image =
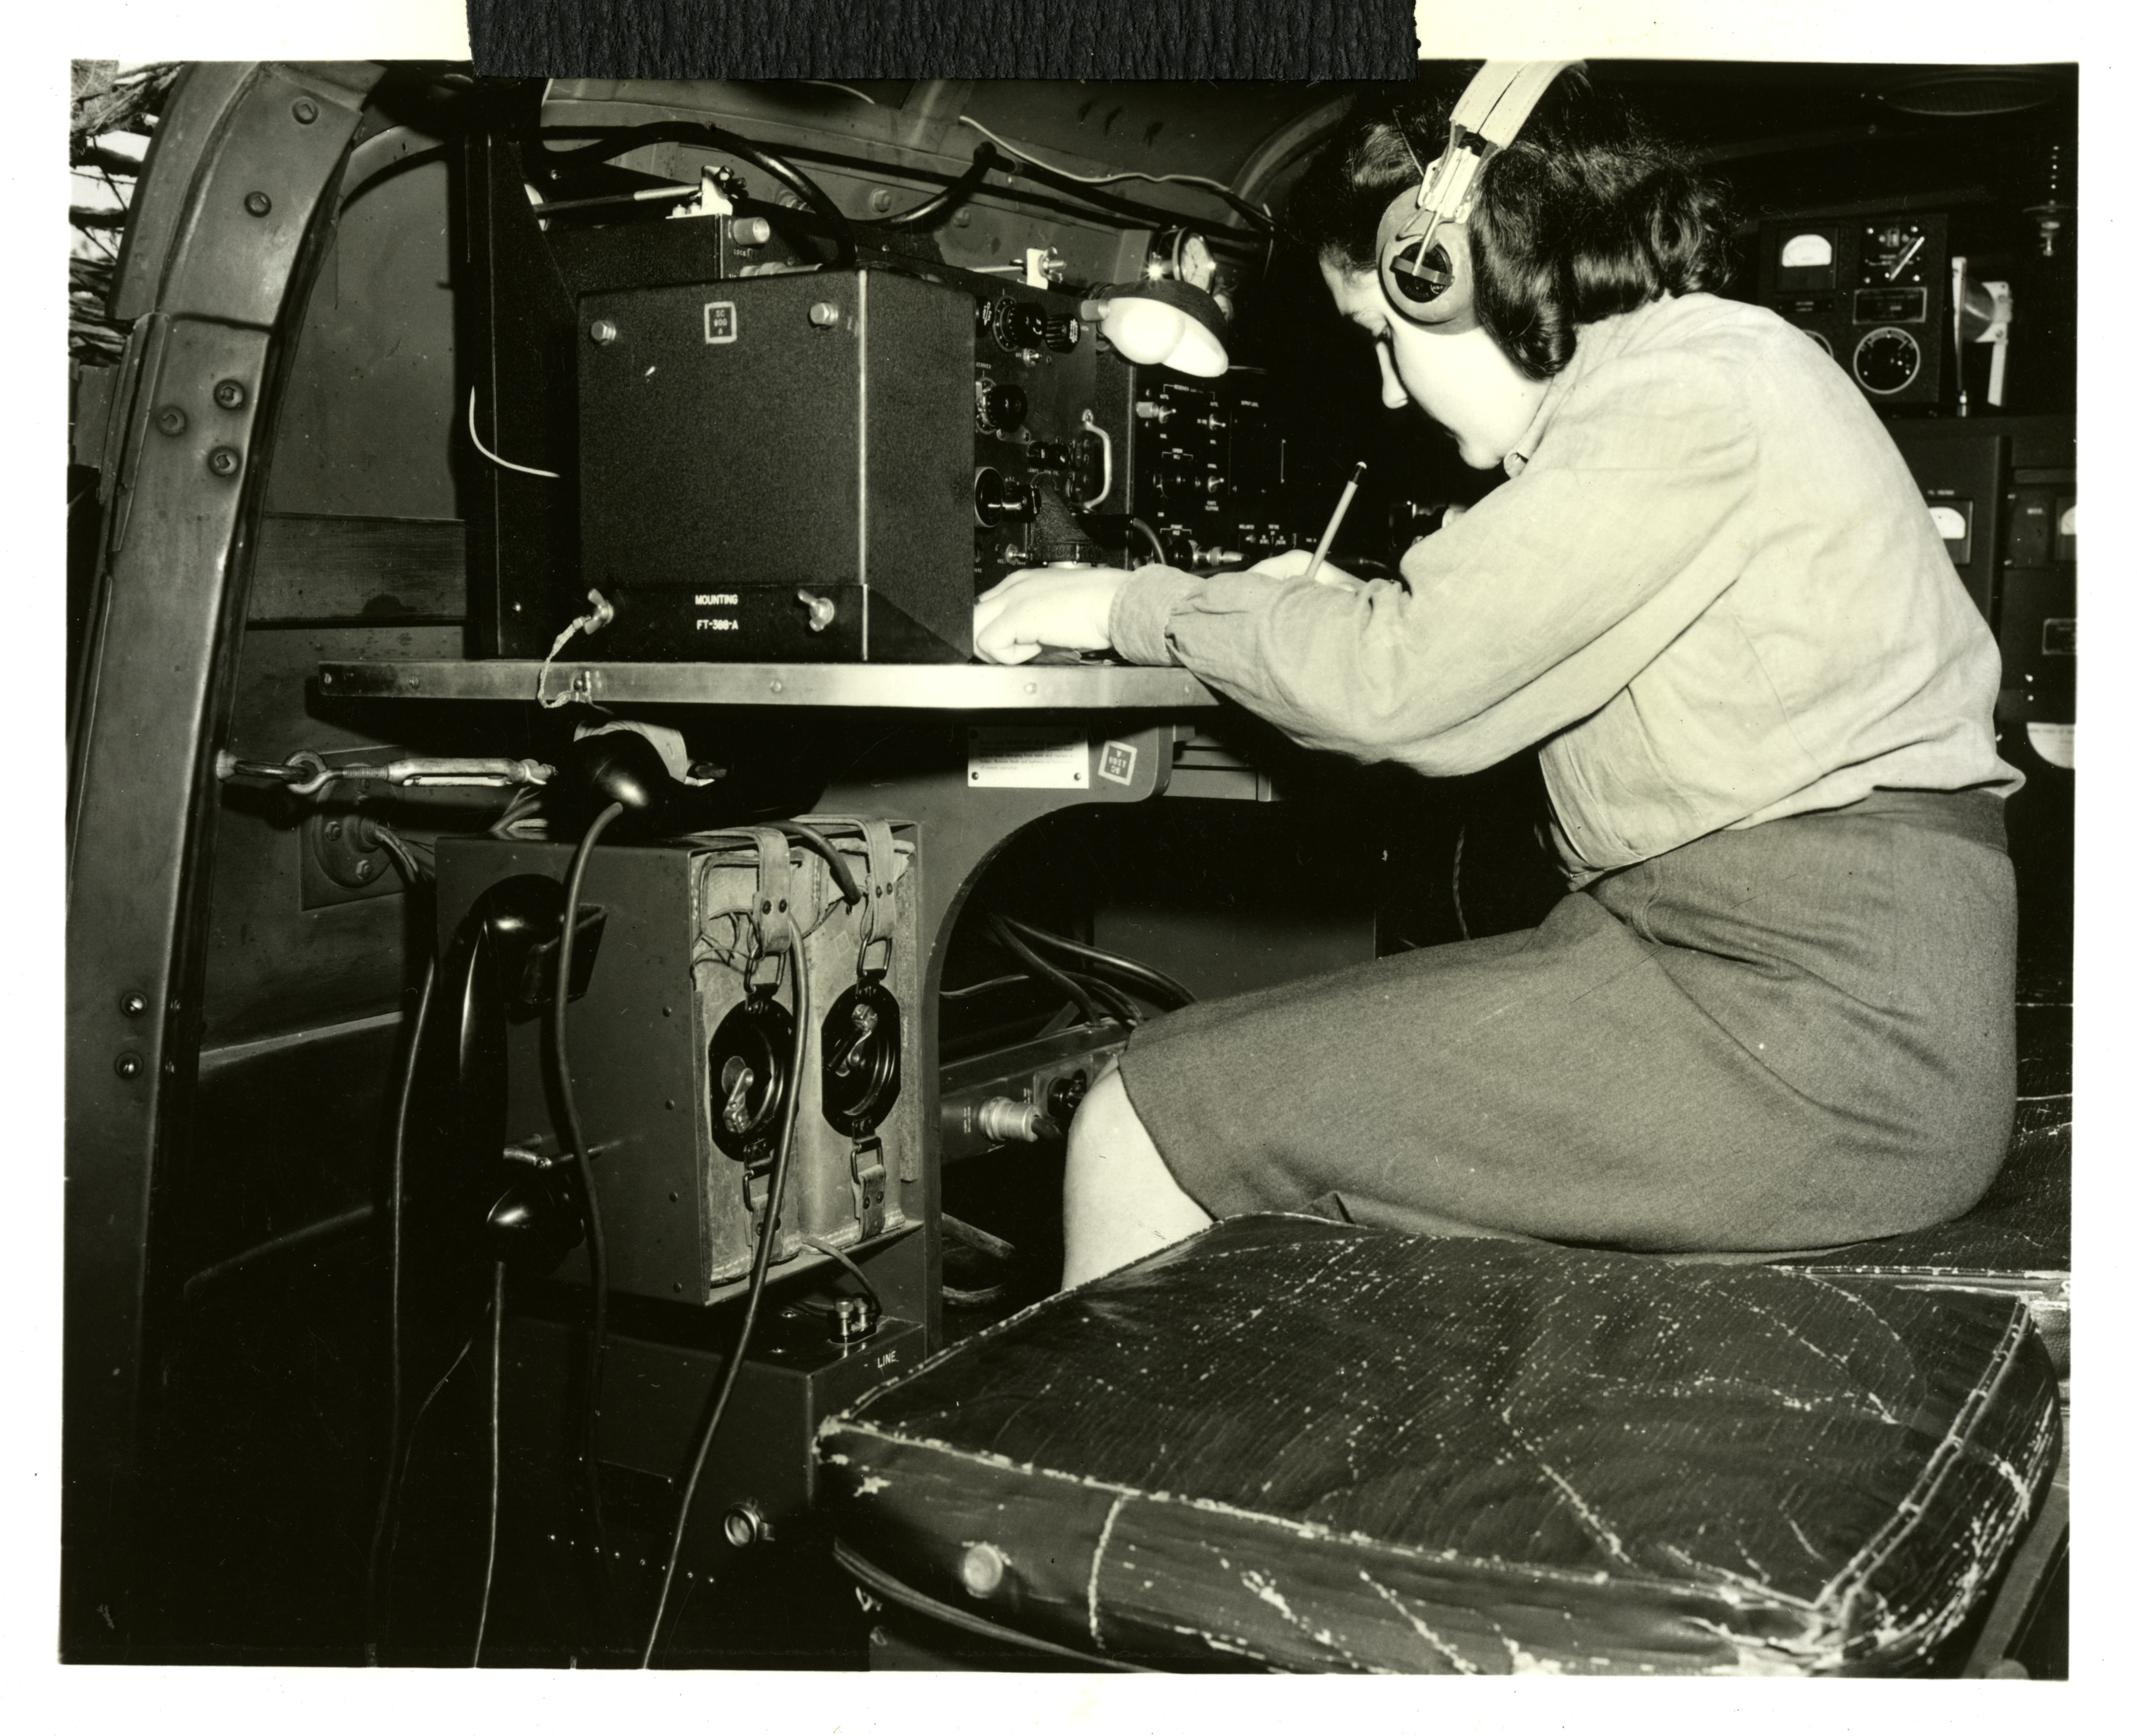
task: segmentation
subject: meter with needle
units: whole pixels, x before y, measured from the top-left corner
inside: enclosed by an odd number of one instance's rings
[[[1923,255],[1927,236],[1922,224],[1891,220],[1865,226],[1859,256],[1860,281],[1871,285],[1920,284],[1924,280],[1925,261]]]

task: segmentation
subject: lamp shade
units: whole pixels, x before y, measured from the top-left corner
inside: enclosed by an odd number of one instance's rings
[[[1229,361],[1222,338],[1227,323],[1222,309],[1210,294],[1174,280],[1152,280],[1110,286],[1084,304],[1085,318],[1097,320],[1102,334],[1127,360],[1141,366],[1163,366],[1198,377],[1215,377],[1227,371]]]

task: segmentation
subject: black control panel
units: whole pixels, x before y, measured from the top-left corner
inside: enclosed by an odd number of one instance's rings
[[[1253,561],[1307,540],[1293,523],[1289,457],[1284,430],[1270,411],[1265,379],[1257,369],[1235,368],[1215,380],[1189,380],[1156,370],[1138,379],[1129,460],[1131,505],[1161,542],[1169,564],[1186,567],[1215,565],[1234,555]]]
[[[1942,212],[1910,212],[1769,221],[1760,226],[1760,299],[1817,340],[1872,401],[1881,407],[1936,404],[1943,393],[1950,306],[1947,219]]]

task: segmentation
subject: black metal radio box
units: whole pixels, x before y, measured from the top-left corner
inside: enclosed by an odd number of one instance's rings
[[[589,294],[581,300],[579,325],[582,573],[616,610],[593,650],[604,658],[699,661],[962,661],[971,654],[974,300],[961,290],[888,272],[859,270],[769,276]]]

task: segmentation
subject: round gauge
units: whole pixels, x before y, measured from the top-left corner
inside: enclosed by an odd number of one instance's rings
[[[1215,279],[1216,261],[1207,240],[1197,232],[1182,231],[1173,248],[1173,275],[1181,282],[1208,293],[1212,288]]]
[[[1916,379],[1922,364],[1922,353],[1917,340],[1905,330],[1887,325],[1867,333],[1857,345],[1852,359],[1853,372],[1861,386],[1875,395],[1890,395],[1903,390]]]
[[[1833,248],[1832,238],[1823,232],[1805,232],[1789,236],[1783,244],[1779,262],[1784,269],[1828,267],[1833,263]]]
[[[1924,282],[1925,233],[1920,223],[1893,221],[1867,225],[1863,231],[1859,260],[1861,280],[1867,284],[1918,284]]]

